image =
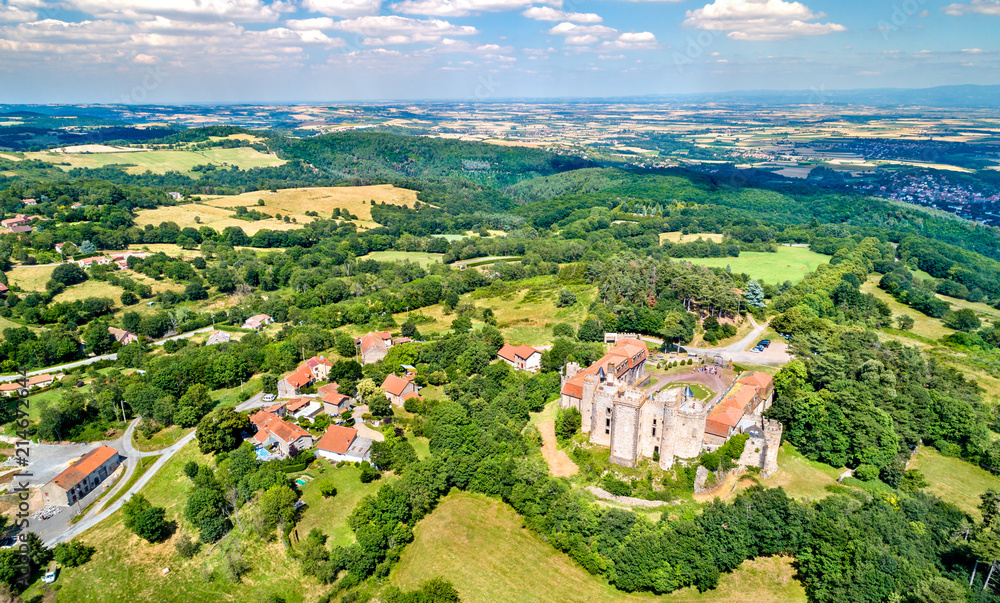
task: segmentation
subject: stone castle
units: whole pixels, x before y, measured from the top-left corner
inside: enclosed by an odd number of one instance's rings
[[[634,468],[639,458],[657,458],[660,468],[669,469],[677,459],[693,459],[703,452],[716,450],[734,434],[745,433],[749,436],[740,464],[761,467],[765,477],[777,468],[777,453],[781,438],[782,424],[763,419],[761,415],[773,400],[773,384],[770,376],[755,372],[743,374],[717,404],[710,406],[696,399],[688,387],[666,388],[649,393],[641,388],[650,380],[645,371],[647,353],[645,345],[635,339],[620,339],[604,357],[585,369],[574,363],[567,363],[562,376],[560,408],[577,408],[581,414],[581,430],[589,435],[590,443],[609,447],[611,463]]]

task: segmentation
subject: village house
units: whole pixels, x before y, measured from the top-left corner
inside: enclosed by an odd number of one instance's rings
[[[360,363],[364,365],[377,362],[385,358],[389,350],[393,345],[393,341],[389,332],[370,332],[355,341],[356,345],[359,351]]]
[[[222,331],[216,331],[212,332],[206,342],[206,345],[215,345],[223,343],[227,343],[231,341],[231,336],[228,332]]]
[[[302,364],[294,371],[278,382],[277,387],[279,397],[291,397],[301,394],[301,390],[319,381],[327,380],[333,363],[322,356],[314,356]]]
[[[109,327],[108,331],[120,345],[126,345],[130,344],[139,340],[139,336],[128,331],[115,327]]]
[[[516,346],[505,344],[498,352],[498,358],[504,361],[511,366],[518,370],[535,372],[540,370],[540,366],[542,354],[541,350],[526,345]]]
[[[385,379],[381,386],[384,391],[387,398],[392,404],[403,405],[409,394],[417,395],[418,388],[412,378],[407,378],[399,377],[393,374],[389,374]]]
[[[105,265],[113,263],[111,259],[102,255],[80,259],[76,261],[77,264],[84,269],[88,269],[95,265]]]
[[[183,196],[180,192],[172,191],[167,193],[173,200],[178,201],[183,200]]]
[[[15,234],[21,234],[28,233],[32,232],[32,227],[28,225],[16,225],[18,226],[13,226],[8,229],[7,232]]]
[[[25,199],[22,199],[22,204],[25,206],[34,206],[38,204],[37,200],[33,198],[29,198]]]
[[[358,430],[335,425],[330,425],[324,434],[316,444],[316,456],[335,462],[343,461],[354,462],[370,461],[370,451],[372,444],[372,440],[358,435]]]
[[[355,400],[350,396],[342,394],[337,391],[339,387],[337,383],[331,383],[319,387],[318,389],[323,405],[324,412],[329,415],[336,416],[351,409],[355,404]]]
[[[241,328],[259,330],[265,325],[273,323],[274,319],[270,316],[265,314],[258,314],[248,318],[243,324]]]
[[[0,226],[7,228],[11,228],[17,226],[21,226],[30,224],[34,218],[17,213],[16,217],[0,220]]]
[[[42,488],[44,503],[48,505],[68,506],[75,503],[97,488],[105,479],[115,471],[123,459],[116,449],[106,446],[101,446],[84,455]]]
[[[276,450],[281,456],[292,457],[302,451],[313,447],[314,442],[313,437],[308,431],[296,425],[290,424],[277,415],[261,410],[251,416],[251,421],[258,431],[253,437],[254,442],[259,446],[268,450]]]
[[[323,409],[323,402],[318,398],[294,398],[286,402],[284,407],[288,415],[296,419],[306,419],[313,422]]]

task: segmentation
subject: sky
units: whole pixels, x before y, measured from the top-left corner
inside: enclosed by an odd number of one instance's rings
[[[827,90],[888,87],[917,88],[956,84],[1000,84],[1000,0],[931,1],[927,0],[414,0],[0,0],[0,103],[113,103],[136,104],[205,103],[273,103],[443,99],[478,102],[519,98],[605,97],[749,90]]]

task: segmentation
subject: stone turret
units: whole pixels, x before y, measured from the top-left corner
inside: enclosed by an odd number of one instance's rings
[[[766,477],[770,475],[778,469],[777,457],[781,442],[783,430],[783,426],[780,422],[767,419],[763,419],[763,427],[765,440],[764,461],[764,465],[761,472],[761,477]]]
[[[678,458],[689,459],[697,457],[702,451],[704,440],[707,416],[709,411],[705,404],[700,401],[684,396],[684,402],[677,408],[676,415],[677,426],[674,453]]]

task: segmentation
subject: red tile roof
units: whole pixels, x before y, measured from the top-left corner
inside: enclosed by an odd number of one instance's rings
[[[332,367],[332,362],[322,356],[314,356],[305,362],[305,365],[309,367],[313,367],[321,365],[330,366]]]
[[[313,376],[308,366],[303,365],[299,369],[285,377],[285,380],[290,384],[297,389],[308,386],[313,380]]]
[[[382,389],[388,393],[397,396],[401,396],[406,387],[411,384],[411,381],[397,376],[393,374],[389,374],[386,378],[382,385]]]
[[[313,400],[312,398],[297,398],[291,400],[287,402],[286,411],[292,413],[304,407],[309,405]]]
[[[119,454],[117,450],[107,446],[102,446],[87,453],[72,465],[57,476],[53,481],[61,488],[65,490],[71,489],[90,475],[108,460]]]
[[[321,386],[318,388],[318,392],[323,395],[332,394],[338,394],[338,390],[339,386],[336,382],[332,382]]]
[[[325,433],[315,445],[317,449],[333,453],[342,454],[347,452],[351,444],[357,436],[357,429],[333,425],[330,425]]]
[[[526,360],[532,355],[538,353],[540,355],[541,351],[527,345],[513,346],[509,344],[505,344],[498,352],[498,356],[511,362],[516,362],[518,358]]]
[[[312,437],[310,433],[304,429],[296,425],[291,424],[278,417],[268,414],[268,418],[260,428],[257,437],[258,442],[262,442],[266,440],[268,434],[272,435],[286,443],[290,443],[304,436]]]
[[[373,349],[378,349],[382,351],[387,351],[384,340],[376,333],[368,333],[360,338],[358,342],[360,347],[361,353],[363,355],[367,352]]]
[[[618,340],[614,347],[604,356],[589,367],[580,371],[563,385],[560,393],[577,398],[582,398],[583,383],[587,376],[610,372],[610,364],[615,364],[615,376],[618,377],[645,361],[648,355],[648,351],[645,345],[641,341],[629,338]]]

